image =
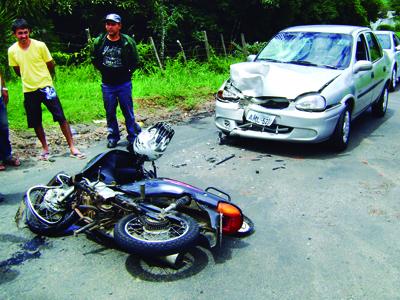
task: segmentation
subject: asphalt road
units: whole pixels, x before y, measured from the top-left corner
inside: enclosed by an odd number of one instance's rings
[[[226,239],[221,249],[210,250],[199,247],[190,252],[192,263],[178,271],[159,267],[90,239],[84,235],[55,238],[38,238],[26,228],[17,228],[14,218],[24,191],[33,184],[44,183],[60,170],[73,174],[84,166],[85,161],[74,160],[62,155],[53,162],[25,162],[23,167],[0,173],[0,192],[6,195],[0,206],[0,299],[254,299],[400,299],[400,203],[399,199],[400,129],[400,91],[390,94],[388,111],[384,119],[374,119],[368,111],[353,124],[351,142],[347,150],[339,154],[330,151],[326,145],[291,144],[244,140],[236,141],[226,145],[217,145],[217,133],[211,117],[197,119],[186,125],[175,126],[176,134],[166,153],[158,162],[159,175],[178,179],[204,188],[210,185],[218,187],[229,193],[256,225],[256,231],[252,236],[242,239]],[[85,151],[90,157],[105,150],[105,143],[93,145]]]

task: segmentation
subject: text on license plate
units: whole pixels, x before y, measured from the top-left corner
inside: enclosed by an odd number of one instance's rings
[[[251,122],[255,123],[259,125],[266,126],[270,126],[273,122],[275,120],[275,116],[261,113],[250,111],[247,115],[246,119]]]

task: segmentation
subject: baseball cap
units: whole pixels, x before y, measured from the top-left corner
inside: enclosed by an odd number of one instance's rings
[[[121,23],[121,17],[117,14],[108,14],[104,19],[104,21],[112,21],[117,23]]]

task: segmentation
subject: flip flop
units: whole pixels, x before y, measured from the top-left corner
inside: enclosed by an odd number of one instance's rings
[[[42,152],[39,157],[38,159],[42,161],[48,161],[50,157],[50,153],[48,152]]]
[[[72,158],[81,159],[85,159],[86,157],[86,155],[85,154],[80,152],[75,152],[77,153],[71,153],[70,156]]]
[[[15,157],[10,158],[12,159],[6,160],[4,162],[5,164],[11,166],[17,167],[21,165],[21,163],[19,159]]]

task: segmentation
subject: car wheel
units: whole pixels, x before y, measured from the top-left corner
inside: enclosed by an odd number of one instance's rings
[[[346,104],[346,106],[339,119],[334,132],[332,136],[331,137],[331,143],[335,150],[339,151],[343,151],[348,146],[350,135],[351,114],[350,109]]]
[[[388,88],[385,86],[380,97],[379,98],[372,106],[372,112],[374,116],[379,117],[383,117],[385,114],[387,109],[389,93]]]
[[[390,87],[390,91],[395,91],[397,84],[397,74],[396,67],[394,67],[392,71],[392,74]]]

